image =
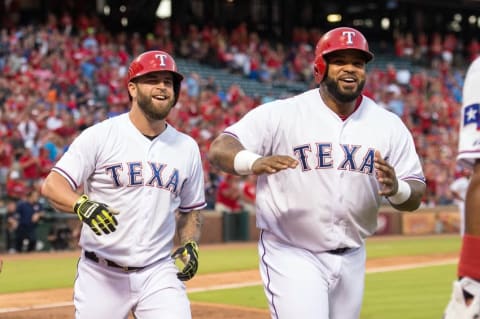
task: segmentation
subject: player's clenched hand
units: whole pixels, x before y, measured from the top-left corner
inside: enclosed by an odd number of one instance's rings
[[[188,241],[184,246],[177,249],[171,256],[172,258],[176,259],[180,259],[185,265],[182,271],[178,272],[177,276],[180,280],[185,281],[190,280],[196,273],[198,269],[198,247],[197,243],[193,241]]]
[[[114,215],[118,213],[118,212],[103,203],[96,202],[89,199],[86,195],[82,195],[77,201],[74,206],[74,211],[78,216],[81,221],[85,223],[94,231],[96,235],[108,234],[115,231],[118,223]]]
[[[298,161],[290,156],[282,155],[274,155],[272,156],[267,156],[257,159],[254,163],[252,167],[252,172],[256,175],[267,174],[271,174],[290,168],[296,168],[298,165]]]

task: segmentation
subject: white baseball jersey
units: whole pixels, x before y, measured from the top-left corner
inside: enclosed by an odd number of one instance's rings
[[[175,211],[187,212],[205,207],[203,170],[198,146],[192,138],[167,125],[164,132],[151,141],[145,137],[133,124],[126,113],[89,127],[79,135],[53,169],[64,176],[74,189],[83,184],[85,193],[92,200],[104,203],[119,211],[117,231],[106,235],[97,236],[89,227],[82,227],[80,246],[87,251],[93,251],[105,258],[123,265],[143,267],[168,256],[171,252],[175,230]]]
[[[370,99],[363,96],[358,108],[344,121],[323,103],[318,89],[313,89],[294,97],[261,105],[248,113],[239,121],[226,129],[224,133],[234,136],[249,150],[264,156],[275,155],[290,155],[300,162],[296,169],[289,169],[270,175],[265,174],[258,177],[256,201],[257,211],[257,226],[272,233],[281,240],[291,245],[317,252],[344,247],[358,247],[363,244],[364,238],[374,233],[377,223],[377,214],[382,198],[378,195],[379,185],[375,177],[374,160],[374,151],[379,150],[381,154],[394,168],[399,179],[424,181],[424,176],[411,134],[398,116],[378,106]]]
[[[460,124],[459,145],[459,150],[457,158],[460,164],[470,168],[473,166],[475,159],[480,158],[480,92],[479,88],[480,82],[480,57],[478,57],[470,66],[467,72],[463,87],[462,116],[462,120]]]

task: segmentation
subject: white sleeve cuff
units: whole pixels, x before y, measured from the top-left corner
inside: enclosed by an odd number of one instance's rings
[[[398,205],[403,203],[407,201],[409,198],[411,194],[411,189],[410,185],[406,182],[402,180],[398,180],[398,189],[396,194],[387,198],[392,204]]]
[[[241,150],[241,151],[237,153],[234,159],[234,169],[237,174],[242,175],[249,175],[253,173],[252,168],[254,163],[257,159],[261,157],[261,156],[255,153],[251,152],[247,150]]]

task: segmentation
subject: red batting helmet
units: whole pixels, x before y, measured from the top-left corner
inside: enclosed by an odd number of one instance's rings
[[[317,83],[320,83],[324,78],[327,68],[327,62],[325,59],[326,55],[335,51],[353,49],[361,51],[365,57],[365,61],[368,62],[373,59],[373,55],[369,50],[368,42],[362,33],[354,28],[344,27],[339,27],[329,31],[322,36],[316,45],[314,67],[315,79]]]
[[[173,82],[175,97],[175,103],[178,99],[180,88],[180,84],[184,77],[177,71],[177,67],[175,62],[173,58],[167,53],[163,51],[156,50],[154,51],[148,51],[141,54],[132,61],[129,67],[128,71],[127,82],[129,82],[136,78],[152,72],[165,71],[171,72],[173,76]]]

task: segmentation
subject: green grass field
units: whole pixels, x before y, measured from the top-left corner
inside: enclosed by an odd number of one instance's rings
[[[417,319],[436,318],[440,319],[450,296],[452,282],[455,278],[456,269],[456,265],[444,265],[440,266],[428,267],[409,270],[397,271],[383,273],[367,274],[364,301],[361,317],[363,319],[381,319],[385,318],[392,319]]]
[[[452,282],[455,278],[456,265],[443,265],[406,270],[367,274],[364,301],[361,319],[440,318],[449,297]],[[77,257],[68,258],[52,255],[52,259],[38,260],[13,260],[5,263],[3,272],[0,276],[0,293],[4,293],[57,288],[72,287],[76,269]],[[450,236],[419,237],[377,238],[367,241],[367,255],[369,259],[397,256],[413,256],[458,253],[460,246],[460,238],[456,235]],[[255,244],[250,247],[227,247],[229,249],[201,250],[199,274],[254,269],[258,269],[258,258]],[[192,301],[198,301],[236,305],[266,309],[267,303],[261,286],[192,293],[189,294]]]

